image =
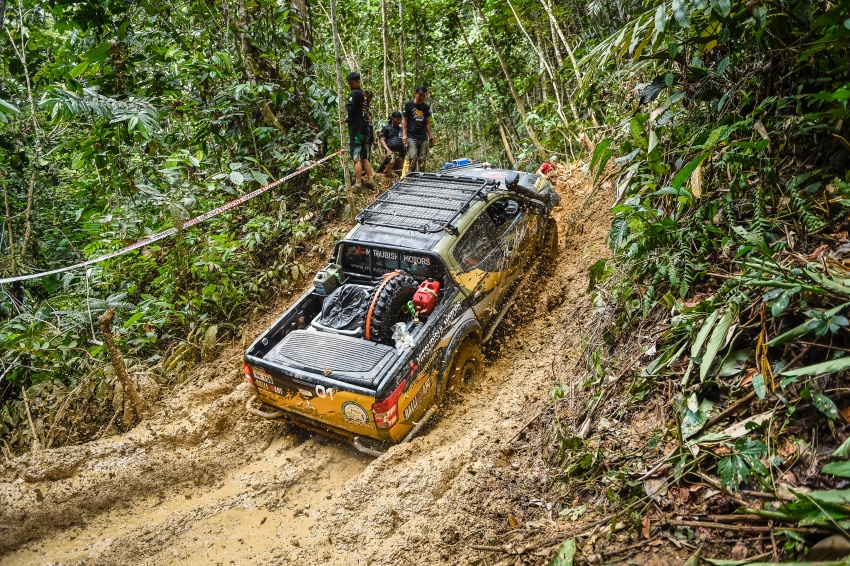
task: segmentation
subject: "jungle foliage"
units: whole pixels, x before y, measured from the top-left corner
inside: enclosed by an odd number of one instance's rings
[[[780,498],[775,502],[750,502],[751,512],[777,521],[777,525],[814,525],[843,532],[847,510],[835,505],[848,476],[846,442],[850,400],[847,371],[850,366],[847,308],[850,300],[850,220],[850,145],[847,126],[850,77],[850,5],[842,3],[675,0],[638,6],[616,31],[595,42],[583,55],[584,89],[604,84],[629,84],[635,90],[606,98],[608,136],[598,140],[589,165],[595,181],[610,183],[616,194],[609,243],[614,258],[598,262],[590,274],[602,330],[591,340],[586,357],[592,377],[586,384],[593,399],[607,397],[613,385],[605,376],[619,373],[640,341],[644,347],[615,419],[634,411],[655,394],[674,397],[668,429],[625,464],[608,468],[597,444],[565,432],[559,453],[566,481],[603,475],[607,499],[630,512],[637,525],[650,502],[674,508],[684,502],[658,495],[685,485],[708,486],[730,496],[703,508],[700,513],[729,513],[741,504],[744,491]],[[659,453],[669,472],[643,472],[649,453]],[[808,542],[803,536],[785,533],[785,550],[791,556]],[[784,506],[781,500],[811,490],[811,494]],[[693,529],[679,528],[681,537],[693,536]]]

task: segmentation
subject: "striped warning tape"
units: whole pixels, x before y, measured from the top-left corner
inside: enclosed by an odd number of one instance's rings
[[[33,279],[74,270],[117,257],[178,233],[178,228],[171,228],[162,232],[144,238],[130,245],[102,256],[73,265],[54,270],[19,276],[0,279],[0,284]],[[286,176],[203,214],[187,221],[183,224],[182,229],[187,229],[244,203],[292,178],[329,160],[347,151],[343,149],[305,166]]]

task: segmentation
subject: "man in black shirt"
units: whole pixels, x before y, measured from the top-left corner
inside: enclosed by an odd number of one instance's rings
[[[431,133],[431,113],[429,105],[424,103],[427,93],[426,87],[420,85],[415,87],[414,99],[405,103],[403,115],[403,142],[407,150],[407,155],[410,165],[410,171],[423,171],[425,160],[428,154],[428,149],[434,145],[434,139]]]
[[[351,158],[354,163],[355,179],[354,189],[359,189],[362,181],[362,185],[368,188],[374,188],[371,165],[369,161],[371,146],[369,142],[369,108],[364,93],[360,87],[360,75],[356,72],[350,72],[347,77],[347,82],[351,92],[346,104],[347,114],[347,121],[349,132],[349,149]],[[366,174],[363,179],[364,170]]]
[[[402,154],[404,149],[404,145],[402,141],[402,127],[401,129],[402,116],[401,112],[394,111],[389,122],[382,129],[379,137],[381,146],[386,152],[386,156],[383,162],[379,168],[377,173],[383,173],[394,159],[393,168],[396,175],[400,175],[402,170],[403,160]]]

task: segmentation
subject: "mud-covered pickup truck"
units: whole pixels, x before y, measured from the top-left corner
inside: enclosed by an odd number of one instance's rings
[[[250,412],[268,418],[284,418],[316,432],[348,437],[362,452],[379,454],[375,447],[412,438],[445,400],[453,386],[469,379],[481,368],[481,345],[491,337],[521,287],[539,276],[556,258],[558,242],[557,225],[549,214],[560,198],[547,181],[532,174],[491,168],[489,164],[474,163],[433,173],[416,173],[405,176],[358,215],[357,224],[337,245],[328,266],[317,274],[313,286],[249,347],[244,358],[245,377],[258,395],[247,404]]]

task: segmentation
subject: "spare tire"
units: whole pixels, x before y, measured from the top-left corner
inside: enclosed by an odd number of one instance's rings
[[[412,300],[415,293],[418,288],[418,283],[412,276],[398,272],[386,274],[384,280],[375,293],[366,320],[366,329],[365,338],[383,344],[392,345],[392,326],[409,318],[407,307],[407,303]]]

